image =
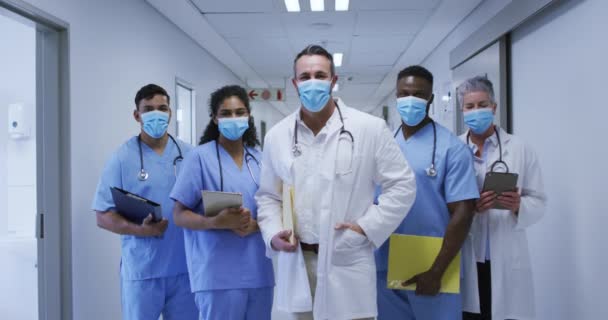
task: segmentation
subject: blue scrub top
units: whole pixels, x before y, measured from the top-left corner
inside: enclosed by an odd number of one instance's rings
[[[162,155],[159,155],[142,141],[141,145],[145,169],[149,175],[147,181],[141,181],[137,178],[140,171],[140,157],[136,135],[118,148],[107,163],[99,181],[91,209],[98,211],[106,211],[115,210],[115,205],[110,191],[110,187],[118,187],[161,204],[163,217],[169,221],[168,228],[162,237],[141,237],[129,235],[121,235],[121,277],[126,280],[141,280],[179,275],[187,272],[182,229],[173,223],[173,211],[174,201],[170,199],[169,194],[176,180],[173,163],[174,159],[180,154],[176,146],[170,138]],[[184,157],[192,149],[190,145],[176,139]],[[183,166],[182,161],[177,161],[178,174]]]
[[[426,172],[432,163],[433,143],[433,125],[429,123],[406,141],[401,132],[397,135],[396,139],[411,168],[415,172],[417,190],[415,202],[407,216],[394,233],[412,235],[443,237],[450,219],[450,215],[447,204],[464,200],[480,198],[478,190],[471,152],[464,143],[447,129],[439,124],[435,123],[437,131],[437,144],[435,160],[435,167],[438,174],[434,177],[429,177]],[[387,271],[388,263],[389,242],[387,240],[376,252],[377,271]]]
[[[257,288],[274,286],[274,277],[272,263],[265,255],[265,245],[260,231],[243,238],[230,230],[194,230],[184,229],[186,253],[192,291]],[[184,161],[184,169],[179,175],[170,197],[198,213],[203,214],[201,190],[220,191],[220,175],[216,149],[216,142],[212,141],[197,147],[193,151]],[[251,170],[251,175],[245,159],[240,170],[231,156],[219,145],[220,160],[222,164],[224,191],[242,193],[244,207],[250,210],[253,218],[257,220],[257,207],[254,196],[258,189],[251,176],[252,173],[256,180],[259,180],[261,153],[253,148],[247,149],[256,158],[246,157]]]

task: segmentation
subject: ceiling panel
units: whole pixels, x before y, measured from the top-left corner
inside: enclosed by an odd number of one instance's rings
[[[314,44],[321,45],[327,50],[331,53],[339,52],[346,53],[350,47],[351,38],[349,33],[343,36],[338,38],[334,37],[330,38],[313,35],[309,35],[304,37],[291,37],[289,38],[292,51],[294,56],[309,45]],[[346,55],[344,58],[345,59],[349,58]]]
[[[338,72],[339,79],[339,83],[350,84],[348,83],[359,84],[377,84],[381,83],[385,76],[385,74],[365,74],[349,72]]]
[[[350,57],[349,61],[349,65],[354,65],[361,66],[382,64],[383,65],[393,65],[397,61],[401,54],[402,53],[397,51],[379,50],[374,51],[369,51],[365,52],[361,51],[353,51]]]
[[[422,28],[432,12],[429,10],[422,10],[420,11],[363,11],[358,13],[357,22],[355,28],[355,35],[361,36],[370,35],[416,35]]]
[[[351,50],[365,52],[382,50],[383,51],[395,51],[401,53],[407,48],[415,37],[414,35],[390,35],[388,36],[356,36],[352,38],[352,45]]]
[[[372,0],[350,0],[350,10],[428,10],[435,9],[439,4],[442,0]]]
[[[273,0],[257,0],[253,1],[249,0],[224,0],[220,1],[216,0],[191,0],[198,8],[202,13],[234,13],[238,12],[242,13],[249,12],[272,12],[274,8]]]
[[[291,74],[293,56],[289,47],[287,38],[258,37],[260,38],[230,38],[226,39],[230,44],[253,69],[261,76],[279,76]]]
[[[387,65],[393,65],[404,51],[405,51],[414,38],[414,36],[408,35],[399,35],[395,36],[363,36],[353,37],[351,48],[350,63],[349,65],[360,66]]]
[[[393,65],[370,65],[366,66],[360,65],[351,65],[344,69],[345,72],[358,74],[365,75],[387,74],[388,72],[392,70]]]
[[[289,37],[300,37],[313,35],[319,37],[330,37],[339,38],[348,35],[352,35],[354,29],[356,13],[350,12],[334,12],[330,13],[324,12],[319,13],[306,12],[298,14],[286,13],[281,14],[281,18]]]
[[[265,13],[255,13],[251,14],[209,14],[204,16],[217,32],[225,38],[230,38],[239,37],[243,38],[248,37],[260,37],[264,36],[271,37],[277,37],[286,36],[279,14]]]

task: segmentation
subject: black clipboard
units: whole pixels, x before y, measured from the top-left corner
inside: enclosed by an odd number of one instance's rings
[[[126,219],[131,222],[138,224],[142,224],[144,219],[150,214],[152,214],[154,223],[162,220],[162,214],[161,205],[155,202],[138,195],[116,187],[111,187],[112,199],[113,197],[117,212]]]
[[[483,187],[481,192],[490,191],[494,191],[498,195],[504,192],[515,191],[517,187],[518,174],[514,173],[492,172],[487,172],[485,178]],[[506,209],[499,204],[496,200],[492,208],[495,209]]]

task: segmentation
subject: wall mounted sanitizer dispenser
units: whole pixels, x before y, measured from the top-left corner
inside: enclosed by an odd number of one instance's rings
[[[8,132],[10,138],[16,140],[25,139],[29,138],[30,134],[30,121],[27,116],[27,110],[23,104],[10,104],[8,108]]]

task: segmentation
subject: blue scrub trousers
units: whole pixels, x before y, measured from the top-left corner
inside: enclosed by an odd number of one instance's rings
[[[157,320],[162,313],[164,320],[196,320],[198,317],[198,312],[190,286],[188,274],[183,274],[178,276],[139,280],[121,280],[122,302],[122,310],[123,320]]]
[[[270,320],[271,316],[273,299],[273,287],[264,287],[266,288],[243,289],[217,290],[199,291],[195,293],[195,300],[200,312],[199,320]]]
[[[377,272],[377,278],[378,320],[462,320],[462,299],[460,294],[441,294],[432,297],[426,296],[416,296],[414,291],[404,290],[392,290],[387,288],[387,272]]]

